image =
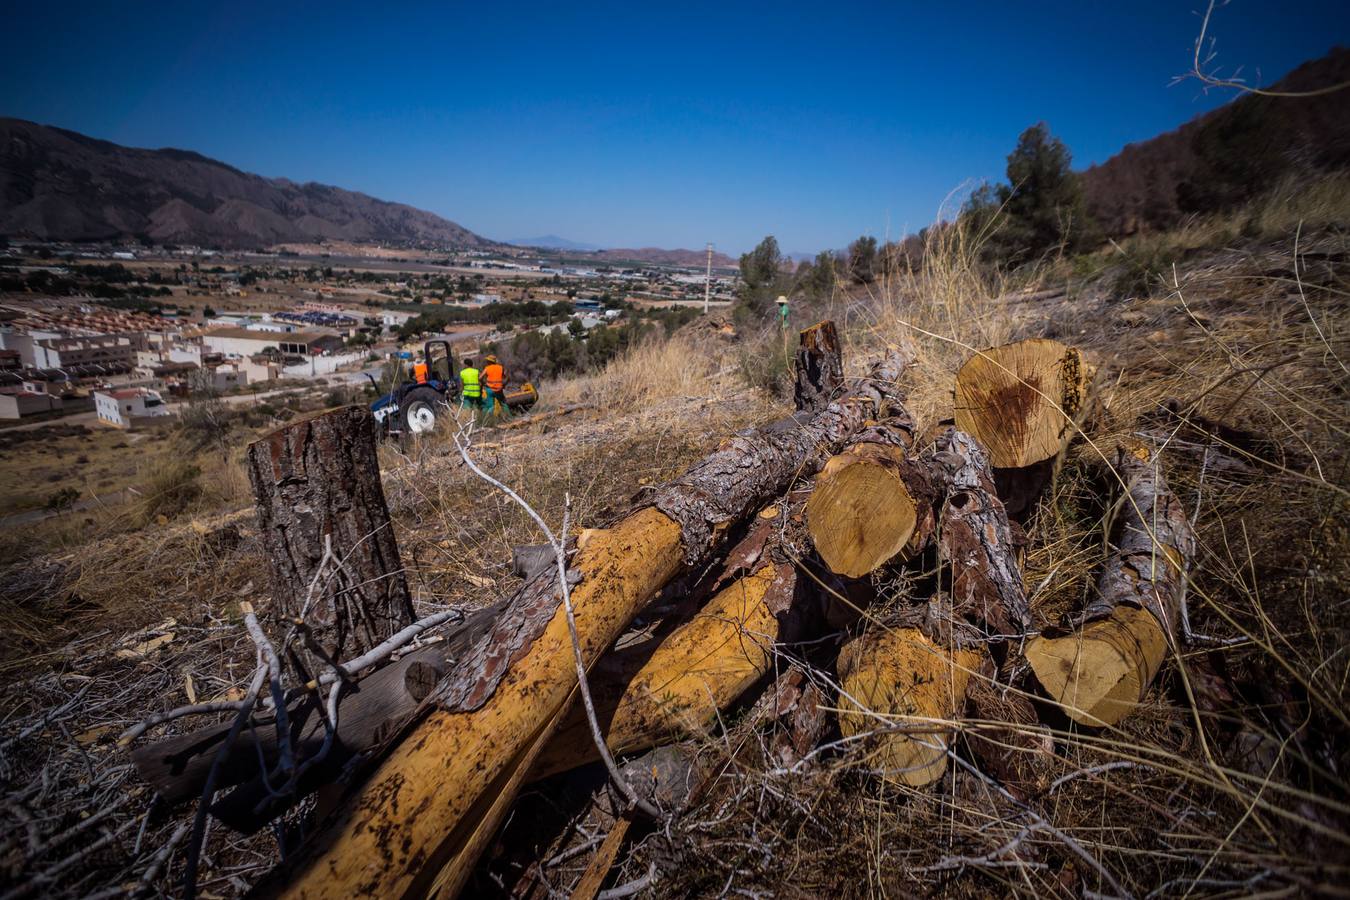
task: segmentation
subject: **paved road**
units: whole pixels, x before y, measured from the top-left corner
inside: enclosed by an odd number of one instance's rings
[[[98,497],[77,501],[70,508],[59,513],[44,509],[35,509],[0,517],[0,529],[34,525],[58,515],[88,510],[98,506],[120,504],[133,496],[133,492],[125,490]]]
[[[77,424],[92,424],[97,422],[97,416],[95,412],[89,411],[82,413],[37,421],[0,428],[0,435],[10,432],[25,431],[42,428],[54,425]]]

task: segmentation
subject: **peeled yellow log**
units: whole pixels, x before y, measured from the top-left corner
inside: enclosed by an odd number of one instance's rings
[[[1167,644],[1166,634],[1150,612],[1136,607],[1119,605],[1107,619],[1088,623],[1081,631],[1057,638],[1038,638],[1029,643],[1026,653],[1028,661],[1048,696],[1059,704],[1070,718],[1079,723],[1097,727],[1115,724],[1135,707],[1156,674],[1166,654]]]
[[[557,614],[480,708],[470,713],[434,709],[407,738],[394,748],[361,794],[373,802],[361,802],[312,852],[322,850],[321,862],[304,867],[305,876],[288,885],[267,885],[262,892],[294,897],[417,896],[427,893],[438,878],[459,881],[460,871],[442,873],[443,865],[457,856],[470,865],[474,854],[462,853],[464,843],[480,843],[480,826],[521,764],[554,723],[551,716],[540,718],[538,709],[560,710],[576,685],[574,663],[565,616]],[[588,577],[571,592],[584,654],[593,660],[627,622],[633,611],[663,586],[680,567],[680,527],[655,509],[644,509],[593,538],[572,563]]]
[[[1088,383],[1087,371],[1079,351],[1051,339],[1030,339],[985,350],[968,360],[956,376],[955,426],[975,437],[989,452],[993,466],[1000,468],[1020,468],[1056,456],[1067,440],[1074,418],[1084,405]]]
[[[947,649],[933,642],[918,629],[904,628],[868,633],[847,643],[839,655],[839,674],[841,686],[839,724],[845,738],[883,729],[895,728],[867,739],[885,779],[904,785],[923,786],[938,780],[945,772],[954,719],[962,708],[969,678],[980,669],[984,657],[980,650]]]
[[[1082,629],[1062,637],[1034,637],[1025,650],[1028,663],[1046,692],[1075,721],[1092,726],[1113,725],[1137,705],[1160,668],[1170,642],[1169,626],[1178,619],[1186,588],[1186,572],[1195,551],[1195,534],[1178,499],[1169,489],[1156,459],[1145,447],[1118,448],[1115,471],[1127,488],[1114,537],[1115,548],[1098,575],[1096,595],[1086,606]]]
[[[768,672],[780,624],[765,599],[773,592],[791,592],[796,575],[790,563],[769,563],[718,591],[697,615],[659,641],[653,650],[643,646],[606,657],[596,668],[592,691],[600,724],[610,750],[617,755],[704,733],[719,715]],[[599,759],[584,711],[578,703],[556,732],[537,762],[531,778],[542,778]]]

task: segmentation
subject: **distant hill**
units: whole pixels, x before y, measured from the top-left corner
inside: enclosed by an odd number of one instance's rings
[[[171,149],[152,150],[129,148],[58,128],[8,118],[0,119],[0,234],[51,240],[107,240],[143,238],[158,242],[237,248],[329,240],[422,244],[446,247],[487,248],[496,245],[455,223],[416,208],[325,185],[263,178],[190,151]]]
[[[665,265],[692,267],[704,266],[707,261],[706,250],[648,248],[628,249],[624,248],[604,250],[591,254],[597,258],[609,262],[631,261]],[[721,268],[738,266],[738,261],[724,254],[715,251],[712,260],[713,266]]]
[[[555,250],[584,251],[595,251],[603,249],[597,245],[572,241],[555,235],[546,235],[541,237],[512,239],[506,240],[504,243],[514,246]]]
[[[1300,98],[1245,95],[1170,132],[1127,147],[1110,159],[1081,173],[1088,210],[1108,235],[1169,228],[1188,214],[1216,212],[1243,203],[1272,188],[1282,177],[1350,168],[1350,89],[1315,97]],[[1293,92],[1313,90],[1350,80],[1350,49],[1336,48],[1324,57],[1303,64],[1269,88],[1274,91]]]
[[[652,247],[638,248],[614,248],[604,249],[597,246],[575,242],[553,235],[538,238],[510,240],[505,243],[515,246],[561,251],[610,263],[626,262],[645,263],[675,266],[702,266],[706,264],[706,250],[666,249]],[[738,261],[724,254],[713,252],[713,263],[714,267],[734,267],[738,265]]]

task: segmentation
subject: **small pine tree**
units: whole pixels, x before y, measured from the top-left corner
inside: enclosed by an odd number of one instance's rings
[[[861,236],[849,245],[847,254],[849,275],[856,282],[863,284],[869,284],[875,281],[877,257],[877,241],[875,237],[869,236]]]
[[[774,310],[774,299],[784,286],[783,259],[776,239],[771,235],[765,237],[752,251],[740,257],[741,284],[738,311],[759,318],[767,318]]]
[[[982,185],[973,192],[963,208],[962,214],[973,235],[987,239],[986,250],[1000,262],[1016,266],[1056,252],[1072,253],[1090,244],[1095,230],[1088,218],[1079,177],[1071,169],[1072,157],[1064,143],[1051,134],[1045,123],[1038,123],[1022,132],[1014,150],[1007,158],[1006,174],[1009,184]]]

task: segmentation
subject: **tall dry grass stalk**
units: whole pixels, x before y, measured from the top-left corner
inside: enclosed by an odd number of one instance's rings
[[[725,353],[721,347],[697,346],[691,338],[678,333],[667,340],[644,341],[611,361],[600,372],[552,381],[541,389],[541,397],[551,407],[579,403],[592,403],[614,413],[634,412],[673,398],[709,395],[709,382],[722,370]]]
[[[1000,272],[980,263],[980,255],[991,231],[979,231],[954,215],[950,222],[932,227],[926,233],[922,265],[916,268],[891,267],[876,283],[866,286],[865,301],[849,304],[845,321],[849,365],[860,368],[878,347],[903,341],[915,342],[920,348],[919,361],[906,380],[912,387],[908,404],[921,421],[932,422],[951,416],[951,388],[956,370],[973,350],[1002,343],[1010,337],[1010,323],[997,300],[1005,291],[1006,279]]]

